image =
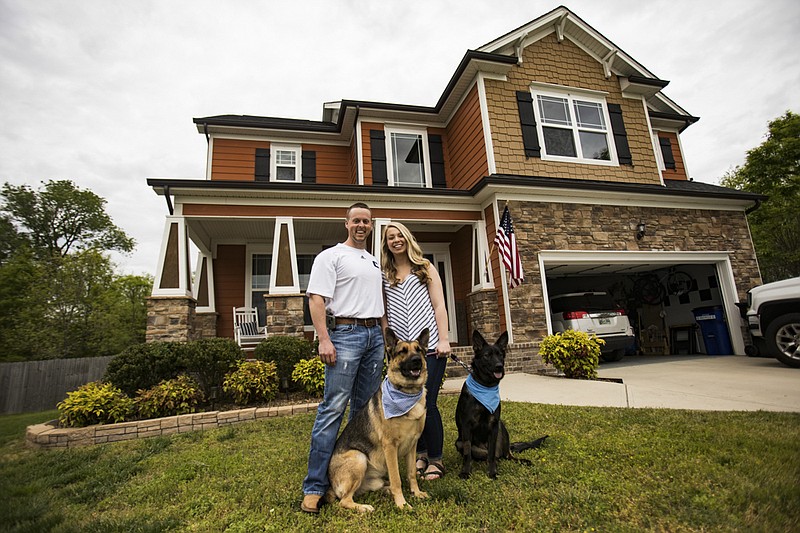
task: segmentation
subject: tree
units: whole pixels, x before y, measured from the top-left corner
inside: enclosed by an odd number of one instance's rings
[[[88,190],[81,190],[70,181],[49,181],[37,192],[26,186],[14,186],[6,183],[0,192],[0,326],[0,359],[8,360],[95,356],[115,354],[134,344],[143,342],[146,323],[145,299],[153,283],[145,276],[117,276],[107,252],[111,250],[132,251],[134,241],[112,222],[105,210],[105,200]]]
[[[766,139],[761,145],[748,151],[744,164],[728,171],[721,182],[724,186],[769,196],[759,208],[747,216],[764,283],[800,275],[800,116],[789,110],[784,115],[770,122]]]
[[[79,189],[70,180],[47,181],[42,190],[34,191],[28,185],[15,186],[5,182],[1,195],[4,201],[3,210],[7,219],[16,227],[18,236],[25,239],[40,258],[63,257],[72,251],[91,249],[106,251],[116,250],[130,253],[134,246],[134,241],[112,222],[105,210],[106,201],[91,191]]]

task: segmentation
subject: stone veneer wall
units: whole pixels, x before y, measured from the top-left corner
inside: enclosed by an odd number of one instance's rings
[[[260,408],[250,408],[238,410],[205,412],[114,424],[97,425],[81,428],[57,428],[57,421],[29,426],[26,433],[26,443],[29,447],[44,448],[61,448],[85,446],[210,429],[273,417],[312,412],[317,409],[318,403],[302,404]]]
[[[195,338],[195,312],[196,302],[194,298],[188,297],[148,297],[147,302],[147,313],[146,342],[163,341],[171,341],[186,342]]]
[[[304,319],[303,312],[304,296],[300,294],[295,295],[265,295],[266,309],[266,330],[269,335],[277,335],[300,336],[304,336]]]
[[[216,338],[216,328],[218,313],[214,312],[210,312],[208,313],[197,313],[195,317],[194,330],[193,338],[195,339]]]
[[[547,333],[538,256],[540,250],[579,250],[679,252],[692,251],[728,253],[740,298],[745,298],[747,289],[760,283],[760,276],[745,214],[741,211],[729,211],[702,209],[657,208],[652,207],[509,201],[509,208],[513,214],[516,234],[525,275],[524,283],[508,293],[515,342],[539,342]],[[635,240],[635,227],[640,220],[647,224],[647,234],[642,240]]]
[[[482,334],[487,341],[492,342],[500,335],[500,312],[498,306],[498,298],[496,289],[484,289],[467,294],[469,330],[468,334],[470,344],[472,333],[476,328]]]

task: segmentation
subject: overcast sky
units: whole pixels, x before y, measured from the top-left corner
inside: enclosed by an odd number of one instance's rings
[[[147,177],[204,178],[207,142],[193,125],[192,118],[221,114],[243,114],[320,120],[323,102],[351,99],[434,106],[467,49],[475,49],[560,5],[556,2],[495,0],[355,1],[231,1],[0,0],[0,116],[6,123],[0,132],[0,182],[37,186],[49,179],[70,179],[104,197],[113,220],[138,242],[134,254],[113,257],[123,273],[154,273],[167,206],[146,184]],[[661,79],[671,81],[663,92],[700,121],[682,134],[688,169],[693,179],[716,184],[727,170],[743,162],[747,150],[763,142],[768,122],[790,109],[800,113],[800,3],[795,0],[726,1],[678,0],[575,0],[563,4]]]

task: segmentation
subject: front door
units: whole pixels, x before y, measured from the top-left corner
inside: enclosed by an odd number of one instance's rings
[[[424,253],[424,257],[430,261],[438,271],[442,282],[445,302],[448,318],[449,327],[448,336],[452,345],[456,343],[458,338],[457,331],[452,275],[449,245],[443,244],[420,243]]]

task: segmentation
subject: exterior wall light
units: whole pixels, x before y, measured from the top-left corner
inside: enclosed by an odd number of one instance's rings
[[[646,226],[644,222],[639,222],[636,228],[636,240],[640,240],[645,236],[646,232]]]

